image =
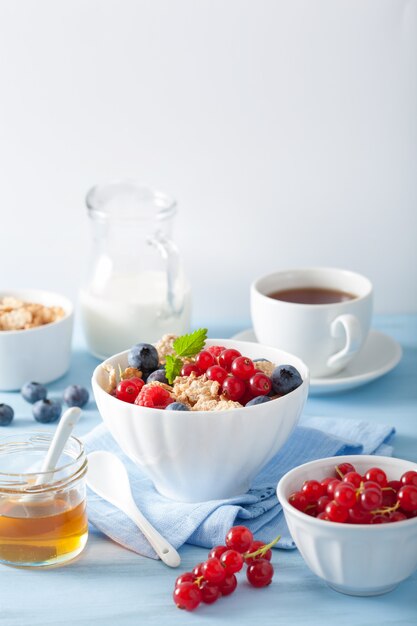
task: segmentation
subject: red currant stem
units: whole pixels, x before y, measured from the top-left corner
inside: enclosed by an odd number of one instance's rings
[[[339,469],[337,465],[335,468],[336,472],[341,479],[343,479],[344,475]]]
[[[307,511],[313,509],[317,506],[316,505],[315,503],[310,503],[312,504],[307,505],[304,510],[305,513]]]
[[[204,576],[198,576],[193,582],[198,586],[196,587],[200,588],[202,583],[205,579]]]
[[[386,491],[390,490],[391,491],[396,492],[396,490],[390,486],[386,486],[388,487],[382,487],[381,489],[382,491]]]
[[[371,513],[373,515],[390,513],[395,511],[400,507],[400,503],[396,501],[396,504],[391,507],[383,507],[379,509],[372,510]]]
[[[244,558],[254,557],[258,556],[262,556],[281,539],[281,535],[278,535],[273,541],[268,544],[265,545],[257,550],[253,552],[248,552],[244,554],[243,555]]]

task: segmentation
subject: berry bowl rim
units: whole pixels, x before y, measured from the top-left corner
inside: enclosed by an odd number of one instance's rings
[[[410,465],[409,469],[417,470],[417,463],[413,461],[392,456],[376,455],[358,455],[347,455],[328,457],[307,462],[292,469],[282,476],[277,485],[276,489],[278,500],[283,508],[284,514],[288,514],[303,523],[308,523],[319,528],[338,529],[336,532],[353,533],[365,532],[369,533],[386,532],[398,532],[398,528],[404,528],[417,524],[417,517],[393,523],[377,524],[354,524],[335,522],[328,520],[318,519],[303,512],[298,510],[289,503],[288,498],[285,491],[290,481],[304,470],[308,468],[316,468],[332,462],[336,465],[346,462],[351,462],[354,466],[354,460],[364,462],[373,462],[369,467],[378,467],[378,461],[396,466],[406,463]],[[311,480],[318,479],[311,475]]]

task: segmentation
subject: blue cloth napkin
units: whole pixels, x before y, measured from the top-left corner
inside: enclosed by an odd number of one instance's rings
[[[168,541],[177,549],[185,543],[209,548],[224,542],[224,538],[231,525],[242,524],[248,526],[254,534],[267,543],[280,534],[281,538],[277,548],[291,549],[295,547],[286,525],[281,506],[276,498],[276,485],[280,478],[288,471],[298,465],[315,459],[344,454],[379,454],[388,456],[392,454],[390,443],[395,433],[394,428],[360,421],[316,417],[308,420],[296,428],[284,446],[270,462],[263,468],[254,481],[252,487],[247,493],[230,499],[195,503],[182,503],[170,500],[160,495],[154,488],[152,483],[119,448],[104,424],[99,425],[83,438],[87,453],[97,450],[111,451],[121,458],[129,474],[133,496],[140,510]],[[103,533],[125,547],[147,557],[157,558],[156,554],[140,531],[126,515],[88,489],[88,519]]]

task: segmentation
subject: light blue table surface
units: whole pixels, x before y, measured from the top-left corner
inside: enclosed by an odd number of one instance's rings
[[[178,573],[159,562],[144,558],[121,547],[91,528],[88,544],[80,558],[66,567],[39,571],[18,569],[0,566],[0,624],[5,626],[92,625],[96,624],[101,626],[179,624],[269,624],[374,625],[417,625],[417,572],[390,593],[380,597],[360,598],[345,596],[332,590],[308,569],[298,552],[273,550],[275,577],[270,587],[258,590],[249,587],[243,578],[236,592],[211,606],[201,605],[193,614],[178,610],[172,602],[173,584]],[[394,455],[417,462],[417,316],[375,316],[373,327],[393,337],[403,346],[403,357],[399,365],[387,375],[362,387],[334,395],[309,397],[303,416],[339,416],[395,425]],[[69,383],[89,385],[90,375],[98,361],[85,352],[81,333],[77,332],[74,339],[74,348],[71,368],[66,377],[49,386],[51,397],[60,395]],[[0,435],[10,434],[18,430],[52,430],[51,426],[38,425],[31,416],[30,407],[16,394],[0,392],[0,401],[13,405],[16,415],[14,423],[1,431]],[[186,545],[180,551],[182,559],[181,571],[186,571],[205,558],[207,550]],[[86,409],[75,434],[83,435],[101,420],[92,400]],[[211,324],[211,336],[227,337],[244,328],[245,322],[227,325]]]

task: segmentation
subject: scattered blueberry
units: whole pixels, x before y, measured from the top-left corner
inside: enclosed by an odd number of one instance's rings
[[[266,402],[271,401],[271,398],[267,396],[263,395],[262,395],[254,398],[247,402],[245,406],[251,406],[261,404]]]
[[[69,385],[65,390],[63,395],[64,401],[68,407],[83,407],[88,402],[89,398],[89,393],[87,389],[81,386],[77,385]]]
[[[41,423],[48,423],[56,421],[60,417],[61,413],[61,405],[58,401],[43,399],[34,403],[32,411],[35,419],[36,420]]]
[[[157,381],[165,384],[169,384],[165,373],[165,367],[163,367],[163,368],[155,370],[149,374],[146,378],[146,383],[152,382],[153,381]]]
[[[274,369],[271,376],[272,388],[275,394],[279,394],[284,395],[294,390],[301,385],[303,381],[300,374],[296,368],[290,365],[281,365]]]
[[[14,415],[14,410],[9,405],[5,404],[0,404],[0,426],[6,426],[10,424],[13,419]]]
[[[173,402],[166,407],[166,410],[173,410],[184,411],[188,411],[189,409],[186,405],[180,402]]]
[[[26,401],[32,404],[47,397],[47,390],[45,386],[37,382],[29,382],[22,386],[21,394]]]
[[[138,343],[131,348],[128,354],[128,363],[130,367],[134,367],[141,371],[146,370],[144,371],[150,372],[156,370],[159,364],[159,358],[157,350],[153,345],[145,343]]]

